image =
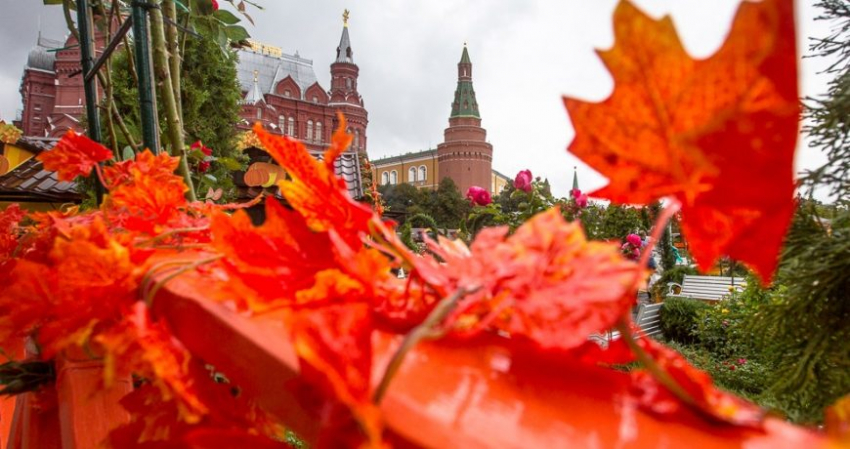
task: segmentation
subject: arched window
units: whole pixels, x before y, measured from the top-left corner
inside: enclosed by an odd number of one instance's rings
[[[415,183],[417,180],[417,171],[415,167],[410,167],[408,171],[408,182]]]
[[[381,173],[381,185],[387,185],[389,182],[389,173],[385,171]]]
[[[321,143],[323,142],[322,124],[321,122],[317,122],[316,124],[315,137],[316,142]]]
[[[280,115],[279,118],[278,125],[280,129],[282,134],[286,134],[286,118],[284,115]]]
[[[423,165],[419,167],[418,172],[419,170],[418,177],[419,181],[423,181],[421,182],[427,181],[427,168]]]
[[[296,135],[295,134],[294,129],[295,131],[295,120],[292,116],[288,118],[288,130],[287,135],[292,136]]]
[[[392,184],[394,185],[398,183],[398,175],[397,171],[393,170],[390,174],[390,184]]]
[[[360,149],[360,134],[359,129],[357,130],[355,130],[354,147],[356,149]]]
[[[313,122],[312,120],[308,120],[307,125],[307,129],[306,133],[305,140],[309,141],[313,139]]]
[[[262,109],[258,108],[257,107],[257,112],[256,116],[257,120],[262,120],[263,115],[262,114]]]

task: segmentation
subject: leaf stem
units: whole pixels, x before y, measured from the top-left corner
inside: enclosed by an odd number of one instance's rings
[[[165,286],[168,282],[181,275],[187,272],[195,269],[203,265],[222,259],[225,255],[218,255],[208,258],[199,260],[182,267],[173,273],[166,276],[152,285],[149,291],[144,296],[144,300],[148,307],[152,308],[154,298],[160,289]],[[147,273],[152,276],[151,272]],[[151,280],[149,276],[147,280]]]
[[[655,361],[636,341],[627,322],[621,318],[618,322],[616,326],[625,342],[629,348],[635,355],[637,359],[650,374],[662,385],[678,398],[690,406],[699,408],[693,398],[659,365]]]
[[[441,300],[423,322],[406,335],[401,345],[396,351],[391,359],[373,396],[373,401],[377,406],[381,402],[386,393],[391,382],[404,360],[408,352],[422,340],[438,338],[444,335],[445,331],[438,329],[439,325],[451,312],[455,310],[460,300],[465,296],[475,292],[479,288],[469,289],[461,288],[453,294]]]

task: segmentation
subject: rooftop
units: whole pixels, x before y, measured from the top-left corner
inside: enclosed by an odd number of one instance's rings
[[[409,152],[405,154],[378,159],[372,160],[370,161],[372,165],[384,165],[396,163],[400,162],[428,157],[435,157],[437,149],[429,149],[415,152]]]
[[[239,62],[237,66],[237,76],[243,92],[250,92],[254,87],[254,80],[256,71],[258,88],[262,94],[270,94],[277,83],[290,76],[300,88],[303,99],[307,89],[317,82],[312,60],[301,58],[298,54],[292,55],[286,54],[276,48],[256,44],[252,49],[243,49],[238,51]]]

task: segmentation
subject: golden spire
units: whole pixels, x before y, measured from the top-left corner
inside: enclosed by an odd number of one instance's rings
[[[350,14],[350,11],[347,9],[345,9],[343,14],[342,17],[343,17],[344,27],[348,27],[348,22]]]

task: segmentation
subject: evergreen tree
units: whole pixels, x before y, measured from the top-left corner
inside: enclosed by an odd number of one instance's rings
[[[763,355],[772,365],[768,397],[794,420],[804,422],[822,422],[824,408],[850,392],[850,271],[850,213],[847,208],[850,195],[850,110],[850,9],[846,0],[822,0],[817,5],[825,12],[820,19],[832,21],[835,25],[833,35],[816,41],[812,49],[818,56],[836,56],[839,60],[828,70],[836,77],[830,82],[827,96],[822,99],[809,99],[807,113],[810,125],[805,128],[813,146],[824,150],[828,160],[824,166],[807,174],[803,181],[810,197],[814,189],[828,189],[837,201],[830,212],[831,220],[827,221],[821,216],[825,208],[810,200],[801,202],[785,244],[771,302],[752,319],[753,337],[761,346]]]

